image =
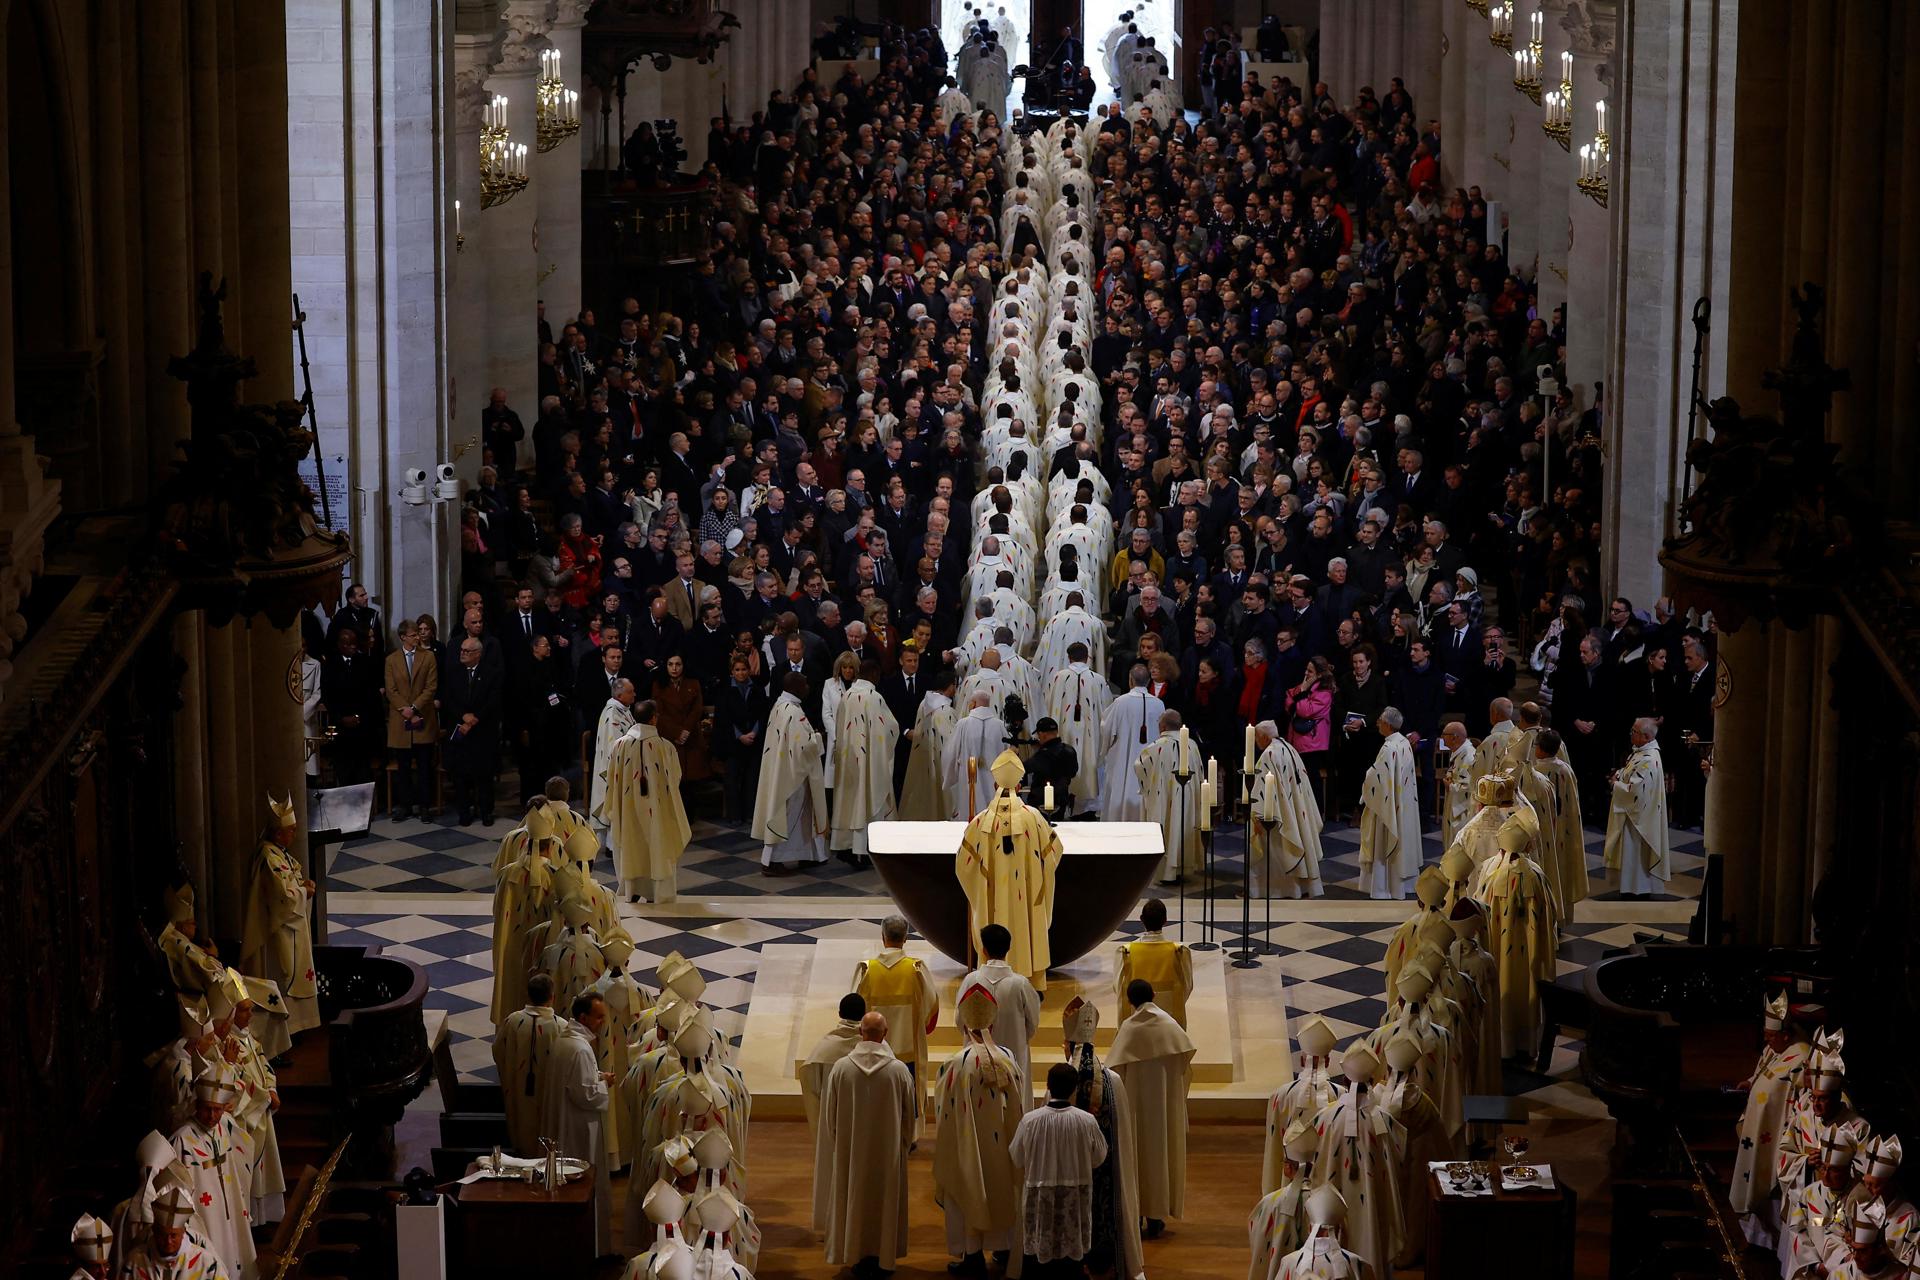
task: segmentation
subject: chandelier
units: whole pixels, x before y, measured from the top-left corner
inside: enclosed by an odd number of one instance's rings
[[[499,206],[512,198],[527,186],[526,145],[512,142],[507,120],[508,98],[496,94],[486,107],[481,135],[480,180],[483,209]]]
[[[1543,131],[1566,151],[1571,151],[1573,86],[1571,81],[1572,71],[1572,53],[1563,51],[1561,55],[1562,73],[1558,90],[1547,91],[1544,96],[1545,116],[1542,125]]]
[[[559,50],[549,49],[541,53],[541,69],[536,89],[536,139],[538,152],[549,152],[579,131],[578,94],[567,88],[561,75],[561,54]]]
[[[1542,13],[1536,9],[1530,16],[1530,35],[1526,46],[1512,50],[1515,62],[1514,87],[1537,105],[1542,104],[1542,66],[1543,62]]]
[[[1513,28],[1514,10],[1512,0],[1504,0],[1502,4],[1494,5],[1489,12],[1490,23],[1489,40],[1494,46],[1507,50],[1513,49]]]
[[[1579,177],[1576,184],[1578,189],[1604,208],[1608,205],[1610,168],[1610,138],[1606,131],[1606,104],[1604,100],[1596,103],[1597,127],[1593,140],[1579,149]]]

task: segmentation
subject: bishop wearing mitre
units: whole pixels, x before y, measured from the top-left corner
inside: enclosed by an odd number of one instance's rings
[[[677,864],[691,837],[690,827],[680,792],[681,768],[678,750],[657,731],[655,704],[649,699],[633,705],[633,725],[614,743],[607,764],[607,782],[596,817],[604,821],[621,892],[633,903],[644,897],[655,904],[675,901]]]
[[[988,924],[1000,924],[1009,931],[1013,943],[1006,958],[1009,966],[1043,992],[1050,959],[1048,935],[1053,913],[1056,869],[1062,852],[1059,838],[1042,814],[1019,797],[1018,788],[1025,770],[1018,754],[1004,749],[992,763],[993,797],[968,824],[956,860],[956,874],[966,894],[969,910],[969,928],[975,954],[984,954],[979,932]]]
[[[1310,1226],[1305,1240],[1298,1249],[1282,1258],[1271,1273],[1275,1280],[1372,1280],[1391,1273],[1387,1268],[1378,1268],[1359,1252],[1346,1247],[1349,1237],[1347,1198],[1334,1187],[1324,1183],[1306,1195],[1305,1210]]]
[[[1135,1166],[1139,1213],[1146,1221],[1146,1235],[1158,1236],[1167,1217],[1184,1217],[1188,1117],[1187,1096],[1196,1047],[1174,1018],[1155,1004],[1152,984],[1135,979],[1125,996],[1133,1011],[1118,1027],[1106,1062],[1122,1079],[1133,1123]]]
[[[961,1048],[942,1068],[935,1089],[934,1105],[939,1127],[934,1166],[936,1201],[944,1209],[948,1252],[977,1274],[985,1274],[985,1252],[1010,1252],[1019,1243],[1021,1175],[1010,1156],[1010,1146],[1026,1106],[1029,1087],[1011,1052],[995,1043],[991,1034],[998,1003],[988,987],[974,982],[963,990],[955,1012],[965,1038]]]
[[[1288,1083],[1269,1095],[1262,1179],[1262,1192],[1269,1195],[1284,1183],[1283,1165],[1288,1159],[1293,1135],[1302,1128],[1310,1130],[1317,1115],[1336,1099],[1337,1093],[1330,1074],[1331,1054],[1337,1039],[1322,1016],[1308,1017],[1295,1036],[1299,1052],[1299,1069]]]
[[[1579,798],[1579,781],[1566,758],[1558,731],[1543,728],[1535,734],[1531,769],[1550,788],[1551,840],[1547,839],[1547,814],[1542,814],[1542,845],[1536,857],[1546,872],[1559,917],[1563,923],[1570,920],[1574,906],[1589,895],[1584,827]]]
[[[314,970],[310,913],[316,886],[291,852],[298,824],[290,793],[284,801],[268,797],[271,819],[261,839],[247,903],[240,971],[269,979],[277,985],[288,1014],[287,1031],[289,1037],[320,1023]]]
[[[1280,734],[1276,722],[1266,719],[1254,726],[1255,746],[1259,753],[1251,772],[1250,797],[1254,829],[1253,893],[1258,896],[1319,897],[1324,893],[1320,875],[1322,817],[1305,764],[1297,750]]]
[[[1319,1139],[1313,1172],[1322,1189],[1330,1187],[1339,1192],[1350,1210],[1342,1240],[1380,1275],[1390,1275],[1392,1261],[1403,1245],[1405,1221],[1398,1174],[1405,1133],[1373,1089],[1380,1076],[1380,1063],[1370,1050],[1357,1042],[1346,1049],[1341,1062],[1350,1087],[1313,1122]],[[1310,1270],[1295,1275],[1314,1275]]]
[[[1515,808],[1503,821],[1495,835],[1499,851],[1476,870],[1471,897],[1485,905],[1487,949],[1495,960],[1502,1057],[1511,1057],[1531,1050],[1536,1043],[1541,1011],[1538,982],[1551,981],[1557,972],[1556,946],[1558,919],[1545,873],[1532,856],[1539,825],[1532,809]]]
[[[1373,763],[1367,770],[1362,788],[1360,826],[1359,883],[1372,899],[1395,899],[1401,897],[1404,886],[1414,878],[1422,859],[1415,762],[1412,748],[1402,731],[1403,715],[1398,709],[1390,706],[1382,710],[1376,725],[1384,740]]]
[[[252,1280],[257,1273],[255,1244],[251,1233],[250,1178],[253,1165],[244,1130],[231,1113],[242,1092],[236,1073],[223,1063],[209,1067],[195,1083],[195,1115],[171,1136],[176,1162],[182,1167],[210,1246],[235,1280]]]
[[[562,856],[549,806],[538,801],[528,812],[525,824],[528,835],[517,856],[497,874],[493,908],[492,966],[495,986],[489,1014],[497,1026],[522,1006],[527,993],[529,973],[538,960],[537,954],[530,965],[524,939],[548,920],[554,903],[553,862]]]
[[[1801,1027],[1798,1012],[1789,1005],[1785,991],[1778,993],[1764,1004],[1764,1047],[1752,1073],[1739,1087],[1747,1094],[1737,1130],[1738,1141],[1728,1196],[1730,1206],[1741,1216],[1743,1231],[1750,1243],[1771,1248],[1776,1242],[1775,1208],[1771,1199],[1775,1184],[1775,1145],[1811,1052],[1811,1044]]]
[[[895,817],[893,775],[899,724],[874,684],[880,673],[879,661],[871,657],[857,666],[857,676],[841,695],[834,711],[836,727],[833,743],[835,755],[830,849],[850,851],[855,858],[866,858],[870,823]],[[852,655],[842,655],[850,664]]]
[[[1664,893],[1669,872],[1668,831],[1664,769],[1656,740],[1657,726],[1646,717],[1635,720],[1630,732],[1631,752],[1613,778],[1605,847],[1606,867],[1618,871],[1620,892],[1627,897]]]

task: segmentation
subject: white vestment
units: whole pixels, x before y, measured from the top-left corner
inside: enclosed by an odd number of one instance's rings
[[[1402,897],[1404,886],[1413,879],[1422,861],[1415,764],[1412,749],[1403,733],[1395,732],[1385,739],[1364,780],[1362,798],[1359,887],[1378,900]]]
[[[606,792],[606,770],[615,744],[634,724],[631,708],[610,697],[600,712],[597,724],[588,812],[592,819],[595,830],[604,836],[608,825],[600,816]]]
[[[1657,743],[1650,743],[1633,749],[1612,783],[1605,848],[1606,866],[1619,871],[1619,886],[1622,893],[1653,894],[1665,893],[1669,870],[1667,808],[1663,766]]]
[[[1070,787],[1073,811],[1078,815],[1098,811],[1100,802],[1099,766],[1104,748],[1104,720],[1113,698],[1106,680],[1086,663],[1071,663],[1052,674],[1042,713],[1056,720],[1061,738],[1075,751],[1077,769]]]
[[[610,1086],[602,1080],[591,1031],[571,1020],[556,1041],[541,1084],[540,1135],[555,1140],[561,1153],[591,1162],[594,1181],[595,1255],[611,1252],[611,1188],[603,1126],[607,1118],[610,1101]]]
[[[1138,755],[1157,738],[1159,721],[1166,705],[1143,688],[1131,690],[1114,699],[1103,721],[1101,754],[1103,758],[1099,810],[1106,821],[1139,821],[1142,813],[1139,781],[1133,766]]]
[[[1202,832],[1202,786],[1206,770],[1198,748],[1189,738],[1186,782],[1182,783],[1179,777],[1181,739],[1177,730],[1166,730],[1137,755],[1133,767],[1139,787],[1141,820],[1156,822],[1163,832],[1165,854],[1156,877],[1163,883],[1177,880],[1191,871],[1198,871],[1204,863]]]
[[[1254,892],[1262,896],[1317,897],[1324,893],[1320,875],[1322,817],[1302,757],[1285,738],[1275,738],[1257,760],[1251,792],[1256,839],[1252,869]]]
[[[871,1256],[883,1270],[892,1270],[908,1245],[908,1153],[915,1127],[915,1087],[912,1075],[883,1042],[862,1042],[831,1068],[821,1114],[819,1141],[826,1145],[826,1187],[816,1186],[816,1197],[825,1196],[815,1213],[824,1224],[827,1263],[847,1267]]]
[[[990,960],[964,977],[957,990],[965,992],[977,983],[990,991],[996,999],[996,1010],[990,1033],[995,1044],[1010,1051],[1024,1079],[1031,1081],[1030,1045],[1039,1027],[1042,1002],[1028,978],[1014,971],[1006,962]],[[1031,1087],[1023,1097],[1023,1106],[1030,1104]]]
[[[837,785],[832,800],[833,817],[829,847],[850,850],[858,856],[866,856],[869,823],[895,817],[893,770],[899,727],[884,699],[869,681],[858,678],[840,699],[836,712],[837,729],[835,739]]]
[[[529,1005],[509,1015],[496,1030],[492,1053],[504,1101],[510,1149],[517,1154],[529,1156],[537,1154],[542,1101],[541,1085],[553,1048],[567,1023],[549,1006]]]
[[[823,746],[820,734],[813,729],[797,696],[782,692],[769,716],[750,835],[762,844],[762,866],[791,862],[818,862],[826,859],[826,844],[822,830],[828,820],[823,771]]]
[[[1127,1101],[1132,1113],[1139,1215],[1150,1220],[1183,1217],[1186,1176],[1187,1096],[1195,1045],[1171,1015],[1150,1002],[1137,1008],[1118,1028],[1106,1062],[1124,1082]]]
[[[992,763],[1004,748],[1006,739],[1004,722],[988,707],[974,707],[959,719],[944,748],[943,774],[951,808],[948,816],[951,820],[969,821],[991,801],[995,789],[990,770]],[[969,795],[969,760],[975,761],[972,789]]]

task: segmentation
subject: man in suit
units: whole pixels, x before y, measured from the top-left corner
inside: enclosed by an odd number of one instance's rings
[[[357,784],[368,780],[375,741],[374,717],[378,714],[378,673],[375,660],[362,653],[359,630],[351,626],[339,628],[333,635],[333,648],[322,667],[321,702],[327,721],[336,731],[333,755],[336,785]]]
[[[1444,674],[1448,707],[1468,712],[1492,696],[1483,692],[1479,683],[1484,654],[1480,632],[1471,625],[1465,606],[1455,601],[1449,606],[1446,625],[1437,629],[1433,639],[1440,668]]]
[[[667,453],[662,460],[660,475],[662,487],[677,494],[682,512],[697,512],[700,506],[699,499],[703,481],[700,468],[692,456],[689,438],[684,432],[675,432],[670,436]]]
[[[482,662],[483,646],[479,640],[469,635],[460,642],[459,665],[443,686],[441,702],[449,730],[443,754],[446,770],[455,787],[461,826],[471,826],[477,815],[483,826],[491,826],[495,820],[493,795],[501,741],[502,673]]]
[[[465,609],[462,621],[464,635],[477,641],[481,646],[483,664],[498,671],[504,668],[505,658],[503,647],[497,639],[487,633],[484,611],[478,606]]]
[[[675,578],[664,586],[667,611],[683,633],[693,631],[700,615],[700,597],[704,586],[696,577],[696,560],[691,552],[681,552],[675,558]]]
[[[786,636],[783,659],[767,671],[767,695],[770,702],[783,690],[787,674],[800,674],[808,683],[808,692],[802,700],[803,709],[816,729],[824,732],[822,721],[823,688],[829,674],[825,660],[810,656],[802,632],[795,630]]]
[[[327,638],[330,649],[336,647],[334,641],[342,630],[351,629],[358,633],[357,654],[376,660],[385,650],[385,639],[379,613],[371,606],[369,592],[362,584],[354,583],[349,586],[346,596],[346,602],[334,615],[329,624]]]
[[[434,653],[419,647],[416,623],[407,620],[399,625],[399,648],[388,655],[384,664],[382,693],[387,707],[387,747],[397,765],[392,798],[392,818],[396,821],[407,819],[417,810],[423,819],[431,816],[433,749],[439,738],[438,705],[439,674]],[[523,591],[530,605],[531,593]]]
[[[1670,816],[1674,825],[1698,829],[1703,819],[1706,775],[1701,766],[1705,749],[1687,741],[1689,734],[1696,743],[1711,743],[1714,738],[1714,701],[1717,683],[1704,643],[1693,636],[1682,640],[1682,670],[1678,679],[1678,721],[1673,737],[1678,746],[1667,765],[1667,775],[1673,779],[1673,802]],[[1668,750],[1663,742],[1663,757]]]
[[[574,706],[585,730],[596,729],[600,715],[612,693],[613,681],[620,678],[625,655],[622,647],[616,643],[605,643],[596,657],[589,657],[580,664],[575,681]]]
[[[649,588],[645,596],[646,614],[634,628],[631,639],[632,646],[622,673],[634,681],[643,695],[650,695],[657,677],[665,673],[668,659],[679,651],[683,634],[680,624],[668,613],[668,593],[665,588]]]
[[[1603,662],[1603,646],[1598,633],[1590,632],[1581,638],[1577,663],[1561,663],[1551,676],[1553,725],[1562,736],[1578,780],[1582,812],[1596,814],[1608,811],[1607,775],[1612,766],[1608,743],[1613,688],[1612,671]]]
[[[714,752],[723,762],[723,793],[726,818],[737,821],[749,818],[753,810],[763,748],[763,736],[772,701],[767,691],[751,679],[750,666],[744,658],[733,658],[727,680],[715,699],[715,722],[711,743]]]
[[[558,624],[556,615],[548,610],[536,607],[534,588],[523,585],[515,593],[513,607],[505,621],[499,641],[509,672],[522,671],[531,660],[532,641],[536,636],[547,635],[551,641]]]

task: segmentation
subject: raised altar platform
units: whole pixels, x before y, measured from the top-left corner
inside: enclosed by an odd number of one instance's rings
[[[837,1018],[837,1003],[849,988],[857,964],[874,952],[871,941],[825,941],[813,946],[770,944],[762,949],[738,1061],[753,1095],[756,1117],[803,1114],[797,1067]],[[1268,1095],[1291,1077],[1282,1018],[1248,1017],[1234,1008],[1221,951],[1194,955],[1195,989],[1188,1002],[1189,1032],[1197,1047],[1190,1105],[1196,1117],[1262,1119]],[[1076,962],[1053,969],[1043,999],[1042,1025],[1029,1046],[1034,1063],[1050,1063],[1062,1058],[1061,1009],[1078,994],[1096,1003],[1102,1015],[1097,1042],[1103,1053],[1113,1038],[1120,1001],[1113,985],[1118,938],[1103,943]],[[930,967],[940,993],[941,1013],[928,1049],[937,1069],[960,1045],[953,1007],[967,969],[918,939],[907,950]],[[1277,1035],[1242,1036],[1240,1026]]]
[[[1056,875],[1054,918],[1048,936],[1051,956],[1056,969],[1081,958],[1107,940],[1136,907],[1155,874],[1164,853],[1164,837],[1157,822],[1069,822],[1056,825],[1063,851]],[[966,899],[954,868],[967,823],[883,821],[871,824],[867,835],[873,864],[901,912],[936,950],[964,967],[970,958]]]

